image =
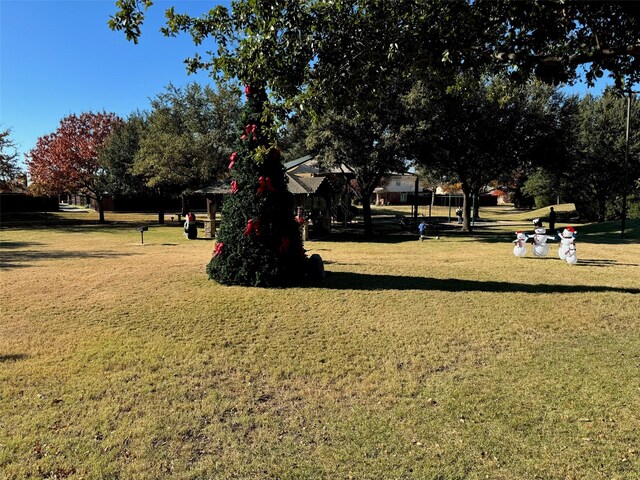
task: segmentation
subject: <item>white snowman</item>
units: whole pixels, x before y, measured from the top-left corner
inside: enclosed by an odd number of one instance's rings
[[[528,235],[521,231],[516,231],[516,239],[511,242],[515,244],[513,252],[516,257],[524,257],[526,254],[526,243],[528,239]]]
[[[547,235],[546,234],[546,230],[539,219],[535,219],[534,222],[535,227],[533,238],[532,252],[534,256],[539,257],[543,257],[547,256],[549,250],[549,246],[546,242],[555,238]]]
[[[577,263],[577,257],[575,243],[575,238],[576,232],[574,228],[570,226],[567,226],[560,235],[560,245],[558,251],[558,255],[561,260],[566,260],[568,264],[572,265]]]

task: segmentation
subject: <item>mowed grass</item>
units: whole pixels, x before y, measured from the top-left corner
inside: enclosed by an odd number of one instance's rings
[[[322,255],[328,275],[321,284],[285,289],[263,289],[221,286],[207,279],[205,271],[214,243],[206,240],[187,241],[177,226],[150,226],[142,245],[132,222],[101,226],[85,224],[27,228],[19,226],[0,229],[2,261],[0,285],[0,478],[76,478],[105,479],[190,478],[521,479],[640,479],[640,244],[637,238],[623,241],[594,227],[578,227],[578,264],[572,267],[557,259],[554,245],[548,258],[516,258],[512,253],[511,224],[468,236],[444,233],[440,240],[416,241],[417,235],[385,235],[370,241],[347,235],[306,243],[307,250]],[[638,221],[627,226],[637,233]]]

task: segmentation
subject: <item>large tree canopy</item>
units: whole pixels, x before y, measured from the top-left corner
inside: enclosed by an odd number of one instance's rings
[[[311,152],[325,165],[338,166],[345,165],[354,175],[362,202],[365,234],[370,236],[373,232],[370,203],[374,190],[379,184],[384,175],[396,172],[404,172],[406,167],[398,141],[397,126],[389,122],[389,116],[383,114],[363,116],[357,115],[351,116],[329,112],[310,129],[307,144]]]
[[[523,1],[501,0],[468,0],[468,6],[473,24],[464,26],[474,44],[467,44],[462,50],[468,55],[481,55],[506,66],[515,67],[521,72],[533,71],[544,80],[555,83],[573,81],[582,71],[586,72],[586,80],[591,84],[607,70],[618,87],[628,87],[640,81],[640,11],[636,1],[609,1],[555,0],[546,1],[534,0]]]
[[[171,85],[166,90],[151,100],[152,109],[147,118],[145,127],[142,131],[139,142],[140,149],[134,160],[133,172],[146,180],[148,186],[166,194],[184,195],[196,189],[208,186],[219,176],[226,173],[226,167],[234,139],[233,135],[240,118],[239,93],[222,87],[216,91],[208,86],[202,87],[194,82],[182,89]]]
[[[45,193],[56,194],[67,192],[83,191],[92,194],[97,201],[101,223],[105,221],[102,201],[107,185],[106,172],[100,160],[100,152],[115,129],[122,124],[122,120],[113,113],[99,112],[101,113],[86,112],[79,115],[72,114],[62,119],[57,130],[51,134],[38,138],[36,145],[27,155],[27,164],[29,173],[35,188]]]
[[[640,175],[640,107],[636,101],[631,104],[628,164],[625,166],[625,137],[627,100],[607,90],[601,97],[588,96],[580,100],[568,126],[571,130],[566,134],[572,137],[569,143],[568,160],[563,171],[559,172],[559,184],[561,196],[575,203],[577,211],[582,218],[591,220],[596,218],[599,222],[623,217],[622,200],[625,173],[631,185]]]
[[[197,46],[212,38],[217,43],[207,59],[197,54],[186,60],[189,70],[204,68],[227,78],[237,78],[246,83],[257,80],[264,82],[272,93],[290,106],[299,107],[300,93],[311,99],[318,93],[354,87],[368,88],[368,74],[388,67],[391,60],[402,59],[405,71],[446,64],[465,67],[480,64],[507,67],[512,73],[526,77],[533,71],[548,82],[572,81],[585,69],[590,83],[608,71],[620,87],[640,81],[640,12],[635,3],[622,1],[588,2],[574,0],[526,1],[496,0],[418,0],[391,2],[384,0],[316,1],[286,0],[235,0],[230,10],[220,5],[199,17],[176,13],[173,7],[166,11],[167,24],[163,31],[168,36],[189,32]],[[128,39],[137,41],[144,18],[144,10],[153,4],[151,0],[117,0],[118,10],[109,22],[112,29],[124,31]]]
[[[168,37],[188,32],[196,45],[212,45],[206,56],[197,54],[185,61],[189,70],[207,69],[217,78],[264,86],[270,96],[263,109],[285,123],[292,111],[312,111],[320,117],[328,111],[349,120],[374,117],[381,99],[396,101],[418,82],[441,95],[463,75],[479,72],[505,75],[517,82],[528,80],[532,73],[548,83],[572,82],[584,75],[590,84],[608,72],[620,90],[640,81],[640,14],[634,2],[585,2],[574,0],[412,0],[391,2],[387,0],[234,0],[229,8],[218,6],[199,17],[177,13],[173,7],[166,12],[167,24],[162,30]],[[152,0],[117,0],[118,9],[109,22],[112,29],[124,31],[128,38],[137,42],[146,9],[152,5]],[[491,166],[497,161],[478,136],[472,150],[463,152],[471,165],[478,154],[487,160],[479,163]],[[507,130],[520,127],[509,124],[504,108],[486,105],[486,114]],[[476,190],[476,183],[496,173],[493,166],[467,186],[469,195]],[[460,152],[450,151],[449,160],[459,162]],[[478,114],[465,100],[466,106],[456,104],[456,108],[471,108],[470,115]],[[389,89],[394,77],[399,88]],[[463,177],[458,164],[456,176]],[[270,138],[276,138],[276,124]],[[472,131],[465,140],[475,138]],[[467,168],[464,177],[471,178]]]
[[[140,147],[140,140],[146,127],[146,114],[139,112],[134,112],[116,129],[100,153],[100,160],[105,169],[110,192],[114,194],[127,195],[144,194],[150,192],[143,178],[133,173],[134,162]]]
[[[471,206],[470,200],[492,181],[508,176],[514,171],[553,151],[555,130],[554,123],[561,104],[561,97],[553,93],[553,89],[536,81],[521,86],[502,77],[478,77],[468,74],[459,76],[455,85],[444,94],[431,96],[419,83],[406,99],[412,118],[416,119],[415,127],[405,141],[412,151],[417,163],[422,170],[434,170],[451,182],[459,182],[464,194],[464,230],[470,230]]]

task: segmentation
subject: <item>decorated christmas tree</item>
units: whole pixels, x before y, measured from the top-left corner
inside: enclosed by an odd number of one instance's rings
[[[286,178],[279,151],[269,138],[269,120],[264,117],[263,110],[267,97],[264,89],[248,87],[244,88],[247,98],[244,115],[244,128],[239,134],[238,146],[231,156],[229,166],[232,180],[230,192],[225,198],[222,210],[222,220],[212,258],[207,267],[209,278],[226,285],[238,285],[267,287],[293,285],[303,280],[308,263],[303,246],[300,229],[295,217],[293,196],[287,189]]]

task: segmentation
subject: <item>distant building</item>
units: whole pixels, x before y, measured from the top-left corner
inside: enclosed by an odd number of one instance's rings
[[[415,197],[417,174],[396,174],[388,176],[378,188],[374,189],[375,198],[373,202],[377,205],[390,205],[415,204],[414,196]],[[422,204],[426,202],[430,199],[430,192],[422,187],[418,186],[418,203]]]

